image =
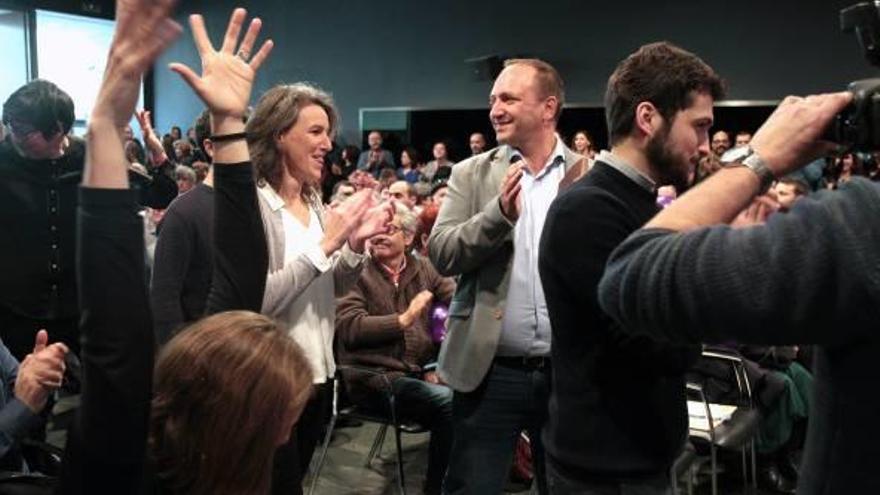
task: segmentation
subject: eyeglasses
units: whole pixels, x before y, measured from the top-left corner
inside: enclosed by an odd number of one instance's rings
[[[403,227],[392,224],[389,224],[387,228],[387,234],[389,235],[393,235],[398,233],[399,232],[408,232]]]

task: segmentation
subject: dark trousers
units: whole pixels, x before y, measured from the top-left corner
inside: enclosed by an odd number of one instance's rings
[[[576,479],[566,475],[553,465],[549,460],[546,467],[549,493],[553,495],[672,495],[668,476],[661,475],[651,479],[625,481],[627,480],[593,482]]]
[[[550,368],[533,369],[511,366],[494,362],[478,389],[468,393],[454,392],[453,403],[453,444],[448,471],[444,485],[444,492],[451,495],[465,494],[490,495],[502,493],[510,470],[517,438],[522,430],[528,430],[531,441],[535,479],[539,494],[547,494],[543,445],[540,432],[546,421],[550,381]]]
[[[432,384],[416,378],[402,377],[393,380],[392,385],[396,400],[396,408],[400,420],[405,421],[412,420],[431,429],[429,456],[424,493],[429,494],[439,494],[449,461],[452,439],[452,391],[448,386]]]
[[[331,414],[333,388],[332,381],[327,383],[316,385],[314,394],[306,405],[301,416],[295,426],[289,441],[276,449],[273,468],[272,491],[273,495],[294,495],[303,493],[303,481],[308,471],[312,456]]]

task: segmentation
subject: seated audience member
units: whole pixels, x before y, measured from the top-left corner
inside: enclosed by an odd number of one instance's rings
[[[809,186],[801,180],[787,177],[783,177],[777,181],[773,188],[778,202],[780,211],[788,211],[799,198],[809,193]]]
[[[374,189],[380,187],[375,177],[367,171],[360,170],[356,170],[349,175],[348,181],[355,187],[356,191],[360,191],[366,189]]]
[[[157,343],[162,346],[181,328],[201,318],[204,314],[212,277],[213,255],[214,203],[213,176],[212,168],[208,168],[206,178],[185,195],[181,196],[171,204],[165,213],[156,243],[150,290],[151,304]],[[213,160],[213,145],[210,139],[211,125],[209,112],[205,109],[196,121],[195,132],[208,160]]]
[[[357,164],[360,153],[359,147],[352,145],[348,145],[342,148],[340,155],[340,160],[341,174],[343,177],[347,177],[357,169]]]
[[[181,195],[188,192],[194,188],[197,183],[197,179],[195,171],[190,167],[182,165],[178,165],[175,169],[175,176],[179,194]]]
[[[181,139],[174,142],[174,153],[175,158],[174,160],[177,164],[189,167],[196,158],[193,148],[188,139]]]
[[[271,319],[245,311],[225,312],[206,318],[172,339],[159,356],[154,375],[152,330],[143,280],[143,250],[134,194],[129,190],[122,146],[121,124],[132,117],[142,75],[181,30],[169,17],[171,1],[121,0],[117,4],[116,28],[105,74],[89,123],[89,155],[83,177],[78,226],[84,381],[82,404],[69,435],[61,482],[61,493],[166,493],[171,494],[268,493],[275,447],[285,442],[310,393],[311,372],[301,349],[283,334]],[[254,181],[245,140],[230,138],[214,152],[220,170],[216,171],[217,259],[209,311],[234,307],[259,309],[265,282],[266,244],[259,215]],[[271,41],[250,56],[261,22],[253,21],[239,49],[226,45],[218,53],[211,45],[200,16],[192,16],[190,22],[203,58],[202,69],[213,77],[202,78],[180,63],[173,65],[211,109],[213,136],[235,136],[240,134],[255,72],[271,50]],[[230,21],[229,33],[240,32],[246,13],[238,8]],[[235,435],[218,435],[218,431],[234,431]]]
[[[40,423],[39,415],[46,405],[51,393],[61,385],[65,369],[65,357],[68,352],[67,346],[59,342],[49,345],[46,330],[40,330],[37,334],[32,353],[28,354],[21,363],[14,357],[6,346],[0,341],[0,408],[0,471],[28,472],[28,466],[24,463],[19,450],[19,443],[32,427]]]
[[[146,159],[144,150],[139,141],[132,139],[125,142],[125,153],[126,159],[131,165],[137,164],[145,167]]]
[[[728,150],[731,148],[731,141],[728,133],[723,130],[718,130],[712,135],[711,144],[711,149],[715,156],[719,158]]]
[[[735,147],[740,147],[747,146],[751,142],[752,136],[751,132],[745,131],[739,131],[735,136]]]
[[[451,169],[454,164],[449,158],[446,144],[442,141],[437,141],[432,148],[432,152],[434,159],[429,162],[422,168],[421,172],[422,176],[426,177],[429,181],[434,182],[438,180],[444,180],[448,179],[451,173]]]
[[[439,210],[439,206],[434,204],[427,204],[418,215],[420,224],[419,233],[414,242],[413,252],[426,258],[428,257],[428,239],[435,223]]]
[[[421,174],[419,170],[420,166],[420,161],[418,153],[415,148],[410,146],[404,149],[401,153],[401,166],[398,170],[398,177],[403,180],[411,184],[419,181]]]
[[[381,190],[385,190],[389,188],[397,179],[397,173],[395,169],[389,166],[383,165],[377,176],[378,183]]]
[[[410,209],[414,208],[416,200],[413,185],[404,180],[398,180],[390,185],[388,188],[388,195],[396,201],[400,202]]]
[[[408,207],[398,204],[388,234],[380,234],[370,239],[371,258],[351,291],[338,301],[337,312],[338,345],[340,362],[367,366],[383,370],[390,381],[399,418],[420,423],[432,429],[425,494],[439,494],[443,477],[446,470],[451,442],[451,414],[452,390],[439,383],[433,371],[425,372],[421,367],[436,360],[438,348],[432,340],[429,325],[429,312],[432,300],[448,303],[455,289],[454,281],[438,274],[427,258],[414,256],[409,252],[418,231],[419,220]],[[349,371],[345,376],[351,399],[356,403],[388,411],[381,377]]]
[[[856,153],[848,152],[839,157],[833,159],[830,169],[830,179],[825,187],[832,189],[836,189],[841,185],[849,181],[854,177],[864,175],[864,167],[861,159]]]
[[[355,187],[347,181],[340,181],[335,186],[328,206],[332,208],[338,206],[350,197],[356,192]]]
[[[571,145],[572,150],[581,155],[588,158],[590,165],[595,158],[596,152],[594,148],[594,141],[591,135],[585,130],[578,130],[572,138]]]
[[[206,179],[210,171],[210,163],[205,161],[197,161],[193,163],[192,167],[196,174],[196,178],[198,183],[203,183]]]
[[[799,455],[803,447],[808,412],[812,407],[814,383],[812,374],[796,360],[798,353],[798,346],[740,345],[739,351],[745,359],[746,369],[757,405],[762,413],[762,421],[756,437],[756,448],[759,455],[759,484],[781,493],[794,493],[799,471]]]
[[[469,140],[469,146],[472,156],[474,156],[484,152],[486,148],[487,143],[485,137],[481,132],[475,132],[470,135]]]
[[[445,182],[437,182],[431,189],[431,202],[439,208],[441,207],[447,195],[448,191],[448,184]]]
[[[383,163],[387,164],[394,168],[395,162],[393,156],[390,151],[382,148],[383,140],[381,133],[377,131],[371,131],[368,135],[368,149],[361,152],[357,159],[357,170],[365,170],[375,174]]]

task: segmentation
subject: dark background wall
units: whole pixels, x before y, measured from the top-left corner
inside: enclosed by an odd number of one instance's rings
[[[476,81],[464,59],[490,54],[540,56],[557,66],[566,81],[568,102],[600,106],[606,80],[619,60],[643,43],[665,38],[698,54],[728,80],[731,100],[777,100],[787,95],[842,89],[848,81],[877,73],[863,59],[854,37],[839,32],[838,11],[853,0],[742,0],[608,1],[544,0],[519,1],[437,0],[326,0],[320,1],[252,0],[245,7],[265,21],[264,34],[275,40],[276,48],[259,75],[255,96],[276,83],[307,80],[332,92],[343,116],[342,139],[360,144],[358,112],[361,107],[486,108],[491,81]],[[164,67],[173,60],[198,65],[195,51],[188,32],[162,57],[155,74],[155,114],[159,129],[191,123],[202,106],[186,85]],[[203,12],[214,41],[220,40],[231,8],[240,3],[229,0],[184,0],[179,9],[182,23],[189,12]]]

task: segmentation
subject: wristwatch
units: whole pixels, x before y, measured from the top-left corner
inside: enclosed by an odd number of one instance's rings
[[[758,195],[762,195],[767,192],[776,178],[766,163],[755,151],[751,146],[747,145],[731,149],[722,155],[720,160],[724,167],[734,167],[743,166],[749,169],[758,176],[760,183],[760,187]]]

